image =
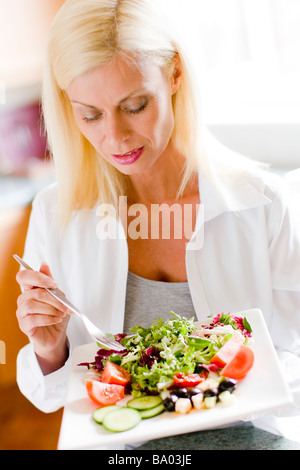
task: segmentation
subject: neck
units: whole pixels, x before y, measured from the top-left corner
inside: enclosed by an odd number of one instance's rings
[[[181,184],[185,165],[185,158],[178,152],[174,151],[167,159],[163,154],[161,157],[149,170],[141,175],[132,175],[129,177],[128,200],[131,204],[136,203],[141,203],[145,204],[154,203],[160,203],[168,201],[174,201],[176,197]]]

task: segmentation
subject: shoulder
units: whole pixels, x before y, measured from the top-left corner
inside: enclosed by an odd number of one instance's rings
[[[250,179],[251,183],[259,189],[272,203],[270,209],[272,208],[281,206],[282,209],[290,207],[292,203],[292,194],[291,187],[284,176],[274,172],[270,171],[265,171],[255,177]]]
[[[285,177],[271,171],[272,172],[264,172],[261,174],[255,176],[251,175],[249,179],[251,185],[253,185],[263,196],[269,203],[265,204],[265,208],[266,220],[273,233],[279,233],[283,226],[288,230],[288,226],[299,233],[300,225],[298,210],[296,210],[295,198],[291,186]]]
[[[262,170],[248,172],[243,175],[245,180],[249,184],[262,194],[272,200],[279,194],[283,192],[287,187],[286,183],[283,177],[276,173],[272,171]]]
[[[58,192],[57,183],[55,182],[45,187],[37,193],[33,201],[33,209],[38,210],[42,210],[46,212],[51,212],[56,211],[57,207],[58,199]]]
[[[83,209],[73,212],[71,217],[66,226],[60,224],[59,211],[59,194],[57,181],[45,187],[36,194],[32,204],[32,215],[34,219],[47,226],[48,230],[51,227],[60,234],[67,234],[89,230],[92,224],[93,228],[97,220],[97,212],[95,208],[89,209]]]
[[[262,171],[248,176],[250,184],[264,197],[267,202],[265,205],[265,209],[267,220],[276,220],[277,222],[288,214],[292,214],[294,203],[291,188],[284,176],[272,171]]]
[[[271,207],[277,198],[282,198],[285,191],[284,186],[284,181],[282,177],[270,171],[258,169],[245,170],[238,171],[222,179],[225,183],[224,188],[224,195],[228,200],[229,208],[235,212],[247,209],[254,209],[264,206],[266,209]]]

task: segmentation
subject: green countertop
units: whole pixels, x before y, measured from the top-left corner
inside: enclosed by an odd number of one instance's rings
[[[171,451],[188,450],[270,450],[300,450],[300,443],[294,442],[277,435],[261,430],[250,425],[233,427],[204,431],[191,433],[150,441],[139,446],[135,450],[167,450]]]

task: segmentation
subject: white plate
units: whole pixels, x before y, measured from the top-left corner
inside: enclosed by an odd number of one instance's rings
[[[223,408],[219,405],[214,408],[200,411],[194,410],[185,415],[167,412],[153,418],[144,420],[136,427],[125,432],[117,433],[109,432],[92,420],[92,411],[98,407],[88,398],[83,379],[87,369],[76,365],[82,362],[92,362],[99,347],[94,343],[77,347],[73,351],[71,371],[69,381],[58,446],[60,450],[84,449],[110,446],[137,443],[153,439],[214,428],[232,423],[241,420],[250,420],[281,406],[291,403],[292,399],[290,393],[281,373],[276,353],[260,310],[254,309],[243,312],[251,324],[254,342],[251,346],[255,354],[255,361],[253,367],[244,380],[239,383],[235,394],[237,398],[234,404]]]

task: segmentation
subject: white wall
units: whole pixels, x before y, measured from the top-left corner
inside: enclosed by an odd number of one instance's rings
[[[208,128],[218,140],[228,147],[247,156],[267,163],[283,170],[288,169],[300,168],[300,125],[295,123],[288,124],[284,123],[280,124],[249,124],[209,125]]]
[[[237,151],[280,167],[295,168],[300,166],[300,0],[159,0],[184,40],[198,79],[202,108],[203,121],[217,138],[224,144]]]

